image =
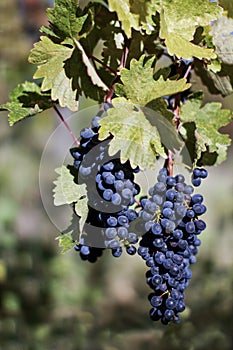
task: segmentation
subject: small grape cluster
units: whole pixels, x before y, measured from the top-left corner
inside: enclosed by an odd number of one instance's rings
[[[101,118],[101,113],[92,120],[91,128],[84,128],[80,133],[80,146],[71,149],[71,154],[74,159],[74,163],[69,168],[74,177],[76,183],[84,183],[87,185],[88,197],[88,207],[89,211],[85,227],[85,235],[82,236],[83,243],[74,245],[75,250],[80,252],[80,255],[83,260],[95,261],[102,253],[103,248],[111,248],[113,257],[119,257],[122,253],[122,245],[124,245],[128,254],[132,255],[136,253],[136,249],[133,244],[137,243],[138,239],[137,235],[133,232],[133,228],[131,224],[138,216],[137,212],[131,208],[135,202],[135,197],[140,191],[139,185],[134,182],[134,174],[141,170],[137,167],[133,169],[128,161],[123,164],[120,161],[118,153],[109,160],[108,151],[109,143],[99,141],[98,137],[99,121]],[[97,246],[93,251],[92,245]],[[102,247],[99,252],[98,246]],[[96,232],[96,227],[100,229]]]
[[[141,239],[138,254],[146,261],[146,265],[150,268],[146,273],[147,283],[153,291],[149,296],[149,300],[152,307],[150,314],[152,320],[160,320],[164,324],[168,324],[170,321],[179,322],[180,318],[179,313],[185,310],[184,292],[189,284],[189,279],[193,276],[189,266],[196,262],[196,255],[201,242],[198,236],[206,227],[205,222],[198,217],[206,212],[206,207],[203,203],[203,197],[200,193],[192,195],[194,188],[186,183],[183,175],[179,174],[174,177],[167,175],[167,169],[161,169],[157,178],[158,182],[149,191],[150,197],[141,200],[143,208],[139,214],[143,221],[143,225],[146,232]],[[195,168],[193,172],[195,175]]]

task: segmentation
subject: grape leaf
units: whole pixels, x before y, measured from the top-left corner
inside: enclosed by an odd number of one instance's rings
[[[210,33],[213,35],[213,42],[216,47],[215,51],[220,59],[221,59],[223,63],[230,65],[232,65],[233,63],[233,20],[232,18],[228,18],[223,16],[213,23],[213,27]]]
[[[55,0],[54,9],[48,8],[46,12],[51,26],[56,34],[58,34],[61,39],[65,39],[67,37],[76,37],[81,30],[86,19],[88,14],[82,16],[77,18],[76,14],[78,5],[78,0]]]
[[[212,59],[216,58],[216,54],[215,54],[213,49],[207,49],[196,45],[187,40],[186,38],[181,35],[179,35],[175,32],[170,32],[166,22],[166,18],[163,12],[163,10],[160,14],[160,24],[161,26],[160,35],[162,39],[165,39],[165,43],[168,51],[171,56],[175,54],[178,58],[182,57],[186,59],[190,59],[192,57],[196,57],[200,59],[206,58],[207,59]]]
[[[122,27],[127,37],[130,38],[131,36],[131,29],[133,28],[137,30],[139,29],[139,15],[135,14],[130,11],[130,1],[128,0],[108,0],[109,6],[109,10],[113,12],[115,11],[117,14],[119,20],[122,24]]]
[[[59,100],[60,107],[67,107],[73,111],[77,111],[78,107],[78,102],[76,101],[76,97],[77,91],[72,89],[72,79],[70,79],[66,76],[64,68],[64,61],[70,58],[73,52],[73,48],[68,47],[63,45],[53,43],[48,37],[42,36],[40,42],[36,43],[31,51],[29,58],[30,63],[38,65],[38,68],[34,75],[34,78],[44,78],[42,83],[41,90],[46,91],[51,89],[51,97],[53,101]]]
[[[191,84],[187,83],[185,78],[177,80],[164,80],[163,76],[161,75],[158,80],[154,80],[153,75],[153,68],[151,68],[151,64],[154,59],[153,57],[144,64],[143,63],[145,57],[146,56],[142,55],[139,61],[132,59],[130,66],[130,70],[126,69],[125,68],[121,69],[121,80],[123,83],[123,87],[116,83],[115,88],[116,94],[121,95],[127,96],[132,102],[142,104],[140,105],[145,105],[152,100],[156,99],[162,96],[168,95],[172,95],[176,93],[184,91],[190,88]]]
[[[226,155],[227,147],[230,145],[231,141],[228,135],[222,134],[218,131],[220,127],[226,125],[233,119],[233,115],[231,111],[225,109],[221,109],[221,103],[216,102],[208,103],[201,107],[201,101],[196,99],[192,99],[187,102],[181,107],[180,115],[181,121],[184,125],[188,122],[194,122],[196,126],[196,146],[197,162],[203,155],[203,153],[208,152],[212,153],[216,152],[217,156],[216,163],[219,164],[226,159]]]
[[[112,103],[114,108],[108,109],[108,116],[100,120],[99,138],[103,140],[108,137],[110,133],[114,136],[110,143],[109,154],[113,155],[120,151],[121,161],[124,162],[129,159],[133,166],[139,165],[140,169],[149,168],[153,168],[155,164],[155,157],[158,155],[166,157],[163,147],[162,147],[159,134],[156,128],[149,123],[140,107],[122,97],[113,99]]]
[[[210,22],[216,20],[223,13],[223,9],[216,4],[207,0],[161,0],[161,13],[166,24],[166,27],[169,34],[175,34],[180,37],[181,37],[187,41],[193,40],[195,31],[197,27],[202,26],[206,26],[210,24]]]
[[[10,101],[4,104],[0,105],[0,110],[6,110],[9,112],[8,119],[10,126],[21,120],[35,115],[52,106],[50,99],[50,95],[42,93],[40,88],[37,84],[30,82],[25,81],[23,84],[19,84],[15,89],[13,89],[9,95]]]
[[[54,202],[55,206],[57,206],[65,204],[71,204],[81,199],[87,195],[86,186],[85,184],[77,185],[79,184],[74,183],[74,179],[70,172],[69,171],[66,166],[63,165],[62,167],[55,169],[56,173],[59,175],[57,179],[57,180],[54,181],[55,187],[53,191],[54,193]]]
[[[59,247],[61,247],[63,248],[61,252],[61,253],[65,253],[66,252],[74,247],[74,242],[72,236],[72,231],[68,232],[70,233],[62,234],[61,234],[55,239],[59,240]]]

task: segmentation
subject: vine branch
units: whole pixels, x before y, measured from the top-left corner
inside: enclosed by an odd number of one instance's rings
[[[59,110],[55,104],[53,107],[60,119],[69,132],[74,141],[77,146],[81,145],[80,144],[79,140],[77,138],[66,121],[65,118],[64,118]]]

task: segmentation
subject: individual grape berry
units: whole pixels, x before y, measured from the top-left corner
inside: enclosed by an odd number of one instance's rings
[[[126,247],[126,252],[130,255],[135,255],[137,251],[135,247],[132,245]]]
[[[199,178],[193,178],[192,181],[193,186],[197,187],[201,185],[201,178],[197,177]]]

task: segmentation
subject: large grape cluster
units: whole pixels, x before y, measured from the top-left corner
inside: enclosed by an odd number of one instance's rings
[[[122,164],[118,153],[109,158],[108,153],[111,136],[106,140],[100,141],[98,137],[99,121],[102,116],[102,111],[92,121],[90,128],[84,128],[80,134],[80,146],[72,149],[71,153],[74,159],[73,165],[69,167],[76,183],[83,183],[87,184],[88,208],[88,215],[79,242],[74,247],[82,259],[94,262],[100,257],[106,248],[110,249],[114,257],[121,257],[124,248],[129,255],[139,254],[149,268],[146,274],[146,281],[152,291],[149,295],[149,301],[151,305],[150,316],[152,320],[160,320],[165,325],[172,321],[176,323],[180,320],[179,314],[185,310],[185,297],[184,293],[192,276],[190,265],[196,262],[196,256],[201,242],[199,238],[200,233],[206,228],[206,223],[199,217],[206,212],[202,194],[194,194],[194,187],[198,187],[208,174],[204,168],[195,168],[192,173],[191,178],[192,185],[187,184],[182,173],[171,177],[165,167],[160,170],[155,185],[149,189],[148,195],[136,201],[134,197],[140,194],[140,186],[134,182],[135,173],[141,170],[137,167],[132,169],[129,161]]]
[[[196,262],[196,255],[201,242],[198,236],[206,227],[205,222],[198,217],[206,212],[206,207],[203,203],[203,196],[200,194],[193,194],[193,187],[184,183],[185,180],[183,175],[179,174],[174,177],[168,175],[165,167],[159,171],[158,182],[149,191],[150,197],[142,200],[142,208],[140,215],[143,221],[143,225],[146,232],[141,239],[138,253],[145,261],[149,269],[146,274],[147,282],[153,291],[149,296],[149,300],[152,307],[150,314],[152,320],[157,320],[161,319],[162,323],[167,324],[171,321],[179,322],[179,313],[185,310],[184,292],[187,287],[192,276],[190,265]],[[202,170],[207,175],[206,171]]]

